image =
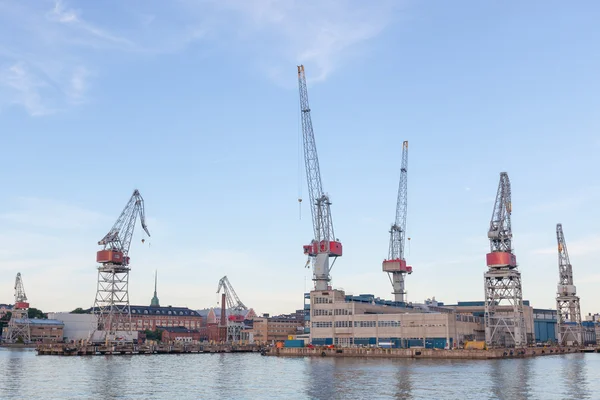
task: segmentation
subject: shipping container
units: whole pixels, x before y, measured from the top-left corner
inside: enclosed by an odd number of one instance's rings
[[[284,345],[284,347],[290,347],[295,348],[304,347],[304,340],[300,340],[296,339],[294,340],[285,340]]]

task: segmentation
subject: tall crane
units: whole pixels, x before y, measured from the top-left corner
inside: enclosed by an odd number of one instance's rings
[[[527,345],[527,340],[523,309],[521,275],[517,267],[516,258],[513,253],[512,242],[511,214],[512,210],[510,181],[506,172],[501,173],[493,212],[488,233],[488,237],[490,241],[490,252],[486,257],[488,271],[484,274],[485,282],[485,339],[488,347],[521,347]]]
[[[323,190],[316,145],[310,112],[304,66],[300,65],[298,69],[298,80],[299,88],[305,164],[314,233],[314,238],[310,244],[303,246],[304,252],[313,262],[313,280],[315,284],[315,290],[327,290],[329,286],[331,269],[337,258],[342,255],[342,243],[335,237],[330,207],[331,203],[328,195]],[[329,262],[329,257],[334,257],[334,261],[330,267]]]
[[[243,322],[248,309],[241,300],[240,300],[233,287],[226,276],[220,279],[217,291],[219,294],[223,289],[227,305],[226,310],[230,311],[227,320],[227,336],[226,341],[235,343],[241,341],[241,332],[244,326]]]
[[[387,272],[393,287],[393,293],[396,302],[406,302],[405,295],[406,295],[405,286],[405,274],[412,274],[412,267],[406,265],[404,254],[407,213],[407,177],[408,155],[408,141],[404,141],[402,147],[401,171],[396,210],[396,219],[390,230],[390,239],[388,259],[383,261],[382,267],[384,272]]]
[[[28,344],[31,340],[31,336],[30,323],[28,315],[29,304],[25,292],[20,271],[16,276],[14,288],[14,306],[11,312],[11,318],[8,323],[7,336],[4,340],[10,343],[21,341]]]
[[[119,217],[111,229],[98,243],[104,248],[97,252],[98,271],[97,290],[94,306],[94,311],[98,316],[97,330],[102,332],[102,340],[107,342],[118,340],[130,341],[132,329],[128,290],[129,274],[129,251],[138,214],[143,230],[150,237],[145,221],[144,201],[138,190],[136,189]],[[118,331],[128,332],[126,337],[117,336]]]
[[[557,290],[557,296],[556,300],[557,314],[558,341],[559,345],[563,345],[582,344],[582,325],[580,307],[580,300],[576,293],[576,287],[573,282],[573,273],[562,228],[562,224],[558,223],[556,229],[558,248],[559,280]]]

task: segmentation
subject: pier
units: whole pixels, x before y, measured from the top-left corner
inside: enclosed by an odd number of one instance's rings
[[[221,344],[213,345],[191,344],[174,344],[142,345],[127,343],[129,344],[103,345],[52,344],[43,344],[36,346],[37,355],[80,356],[107,355],[134,355],[157,354],[188,354],[211,353],[246,353],[259,352],[259,347],[255,345],[235,345]]]
[[[421,358],[432,359],[494,359],[517,358],[525,358],[541,356],[560,355],[578,353],[583,350],[576,347],[562,347],[490,349],[486,350],[466,349],[454,349],[450,350],[440,349],[412,348],[405,349],[389,348],[339,348],[315,347],[313,348],[271,348],[261,350],[261,355],[268,356],[299,357],[364,357],[387,358],[413,358],[417,359]]]

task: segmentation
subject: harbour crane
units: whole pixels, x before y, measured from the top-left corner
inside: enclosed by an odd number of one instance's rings
[[[557,321],[558,341],[559,345],[582,345],[582,325],[580,307],[580,300],[576,293],[576,287],[573,282],[573,272],[562,227],[562,224],[558,223],[556,229],[558,248],[559,280],[557,290],[556,306],[557,308]]]
[[[506,172],[502,172],[501,175],[488,234],[491,252],[486,255],[488,270],[484,275],[485,285],[485,310],[484,314],[485,326],[485,339],[488,347],[508,346],[521,347],[527,345],[523,308],[521,274],[518,269],[512,246],[512,237],[511,216],[512,210],[510,181]]]
[[[317,151],[310,111],[304,65],[298,67],[298,78],[302,127],[305,164],[314,234],[314,238],[310,244],[303,246],[304,252],[313,263],[313,280],[315,284],[315,290],[328,290],[330,281],[330,272],[337,257],[342,256],[342,243],[335,237],[330,207],[331,203],[328,195],[323,190]],[[330,267],[329,257],[335,257]]]
[[[237,342],[241,341],[241,332],[243,328],[245,316],[248,309],[240,299],[226,276],[220,279],[217,291],[218,294],[223,290],[226,302],[226,311],[229,310],[229,315],[227,318],[227,342]]]
[[[136,189],[117,220],[111,229],[98,243],[104,248],[97,252],[96,260],[99,264],[98,269],[97,291],[93,309],[98,318],[97,330],[102,332],[102,339],[107,342],[118,340],[130,341],[132,329],[128,290],[130,263],[129,251],[137,218],[139,216],[142,227],[146,234],[150,236],[145,220],[144,202],[140,192]],[[117,337],[117,331],[123,331],[129,334],[125,337]]]
[[[14,288],[14,298],[15,300],[13,309],[11,311],[11,318],[9,321],[7,328],[7,337],[4,339],[9,343],[16,343],[18,340],[28,344],[31,340],[31,336],[30,323],[28,315],[29,305],[25,292],[20,271],[16,276]]]
[[[412,266],[407,266],[404,254],[407,213],[407,177],[408,155],[408,141],[404,141],[402,147],[402,154],[400,180],[398,192],[395,222],[392,225],[390,231],[390,239],[388,259],[384,260],[382,266],[384,272],[387,272],[393,287],[393,294],[396,302],[406,302],[405,279],[405,274],[412,274]]]

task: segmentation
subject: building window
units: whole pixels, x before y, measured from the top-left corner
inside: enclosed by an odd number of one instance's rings
[[[338,328],[348,328],[352,327],[352,321],[335,321],[335,327]]]
[[[332,322],[330,321],[326,322],[313,322],[313,328],[331,328],[332,326]]]
[[[363,328],[369,328],[376,327],[376,325],[377,321],[354,321],[354,327]]]
[[[401,326],[400,321],[378,321],[378,327],[399,327]]]

